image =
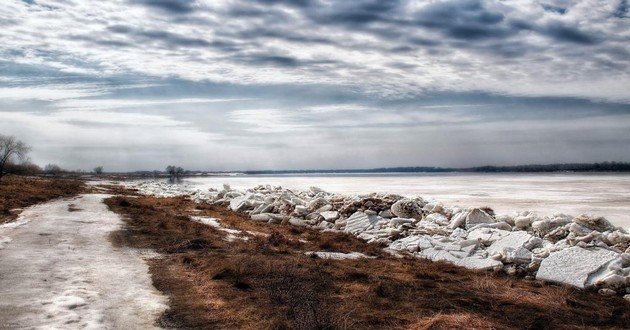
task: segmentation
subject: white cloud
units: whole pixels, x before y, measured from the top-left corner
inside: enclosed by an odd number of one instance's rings
[[[623,85],[630,85],[630,74],[627,58],[610,58],[614,52],[629,52],[630,26],[623,20],[611,18],[616,2],[599,0],[533,2],[520,0],[505,1],[489,0],[481,2],[487,10],[503,15],[502,25],[517,20],[538,26],[500,39],[459,40],[442,34],[437,30],[413,24],[403,29],[387,20],[362,25],[326,24],[311,21],[312,17],[323,14],[315,9],[284,8],[282,19],[274,19],[271,8],[238,1],[199,1],[185,17],[176,17],[138,5],[131,6],[125,1],[38,1],[31,5],[17,0],[11,0],[0,12],[0,16],[12,18],[18,22],[0,30],[2,58],[9,61],[47,66],[64,72],[94,75],[123,74],[139,74],[157,77],[175,77],[195,81],[211,81],[244,84],[328,84],[356,88],[379,95],[390,96],[410,95],[435,90],[458,91],[484,91],[518,95],[583,97],[622,102],[628,102],[627,92],[618,88],[609,89],[611,81]],[[412,20],[417,13],[438,2],[404,2],[406,4],[391,16],[403,20]],[[601,40],[598,44],[584,45],[562,41],[554,37],[579,40],[579,33],[587,33]],[[230,13],[235,7],[262,10],[259,16],[238,16]],[[552,35],[539,32],[554,21],[566,25]],[[567,7],[565,15],[543,10],[541,3]],[[413,39],[427,39],[435,44],[415,45]],[[491,36],[499,26],[489,26],[487,31]],[[111,26],[122,26],[121,32],[112,31]],[[378,34],[384,30],[391,30],[391,36]],[[511,52],[511,57],[503,57],[502,52]],[[618,69],[610,69],[605,65],[617,65]],[[330,4],[327,10],[334,11],[336,7]],[[608,57],[608,64],[602,61],[601,57]],[[585,91],[584,84],[594,87]],[[392,50],[408,46],[407,50]]]

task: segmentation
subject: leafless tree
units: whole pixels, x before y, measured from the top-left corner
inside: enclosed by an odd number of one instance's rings
[[[93,169],[93,172],[98,175],[102,174],[103,172],[103,166],[98,166]]]
[[[180,183],[182,179],[181,178],[184,174],[185,170],[181,167],[170,165],[166,167],[166,172],[168,173],[169,177],[169,182],[172,183]]]
[[[26,156],[30,150],[30,147],[25,143],[17,139],[13,136],[0,135],[0,180],[5,174],[5,166],[12,163],[17,160],[22,161],[26,161]]]
[[[64,171],[63,170],[60,166],[59,166],[55,164],[47,164],[44,168],[44,172],[48,174],[57,175]]]

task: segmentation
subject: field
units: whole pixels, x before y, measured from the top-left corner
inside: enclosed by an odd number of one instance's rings
[[[132,248],[138,251],[156,251],[158,256],[147,260],[153,285],[169,298],[169,308],[156,322],[161,327],[179,329],[561,329],[625,329],[630,327],[630,305],[619,297],[605,297],[595,293],[492,272],[472,271],[444,263],[391,255],[380,246],[366,243],[350,235],[327,233],[300,227],[252,222],[247,215],[229,211],[222,205],[197,204],[185,197],[161,198],[142,196],[116,185],[103,185],[114,196],[104,200],[110,209],[123,217],[124,225],[121,229],[105,234],[116,248]],[[90,191],[83,183],[74,180],[11,177],[3,181],[0,190],[2,208],[9,211],[5,221],[18,214],[9,210],[60,197],[79,195]],[[371,258],[337,260],[321,258],[304,254],[313,251],[342,252],[360,252]],[[199,223],[210,218],[219,219],[220,227]],[[72,203],[72,211],[82,209],[81,205]]]
[[[378,246],[370,245],[350,236],[326,233],[288,226],[253,223],[244,215],[228,211],[224,207],[196,204],[185,198],[119,197],[110,198],[107,203],[112,210],[124,216],[127,228],[111,235],[114,244],[156,250],[163,258],[151,260],[150,267],[155,287],[170,296],[170,310],[159,320],[162,326],[189,329],[434,329],[588,329],[597,328],[622,329],[630,326],[630,309],[624,300],[531,280],[512,278],[502,274],[470,271],[444,263],[408,258],[397,258],[386,254]],[[378,258],[353,260],[334,260],[305,256],[306,251],[361,252]],[[224,231],[191,220],[191,216],[217,217],[226,228],[243,232],[229,241]]]
[[[0,182],[0,220],[0,224],[14,220],[19,213],[21,208],[53,199],[63,197],[73,196],[86,191],[85,185],[81,182],[76,180],[55,178],[55,179],[31,177],[6,176]]]

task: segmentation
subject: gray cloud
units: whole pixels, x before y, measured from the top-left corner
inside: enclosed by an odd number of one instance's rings
[[[539,31],[558,41],[568,42],[586,45],[592,45],[597,43],[601,41],[594,35],[583,31],[578,28],[571,26],[566,25],[560,22],[554,21],[548,24]]]
[[[563,15],[567,13],[567,8],[561,6],[551,5],[553,4],[542,3],[541,6],[547,11]]]
[[[34,149],[32,159],[40,163],[55,162],[72,169],[95,160],[112,170],[163,168],[166,161],[190,168],[236,169],[251,168],[362,167],[397,165],[435,165],[452,166],[495,163],[626,160],[629,123],[630,48],[627,1],[599,2],[588,0],[504,1],[497,0],[343,1],[304,0],[208,1],[127,0],[122,2],[92,1],[82,6],[58,0],[53,8],[31,1],[10,0],[0,48],[0,132],[25,136]]]
[[[629,7],[628,2],[627,0],[620,0],[618,4],[613,13],[613,16],[617,18],[627,18],[628,16]]]
[[[196,1],[192,0],[129,0],[133,4],[143,5],[150,8],[160,10],[172,14],[187,14],[193,12],[195,9]]]

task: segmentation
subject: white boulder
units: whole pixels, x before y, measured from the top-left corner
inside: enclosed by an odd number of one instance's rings
[[[369,216],[363,212],[356,212],[350,216],[346,221],[345,226],[345,231],[350,233],[357,234],[362,232],[368,229],[377,223],[381,219],[383,219],[378,216],[374,215]]]
[[[575,246],[553,253],[548,257],[543,260],[537,273],[536,279],[571,285],[583,289],[591,286],[595,283],[591,283],[593,277],[604,268],[610,262],[616,258],[619,254],[613,251],[601,248],[589,248],[587,249]]]

